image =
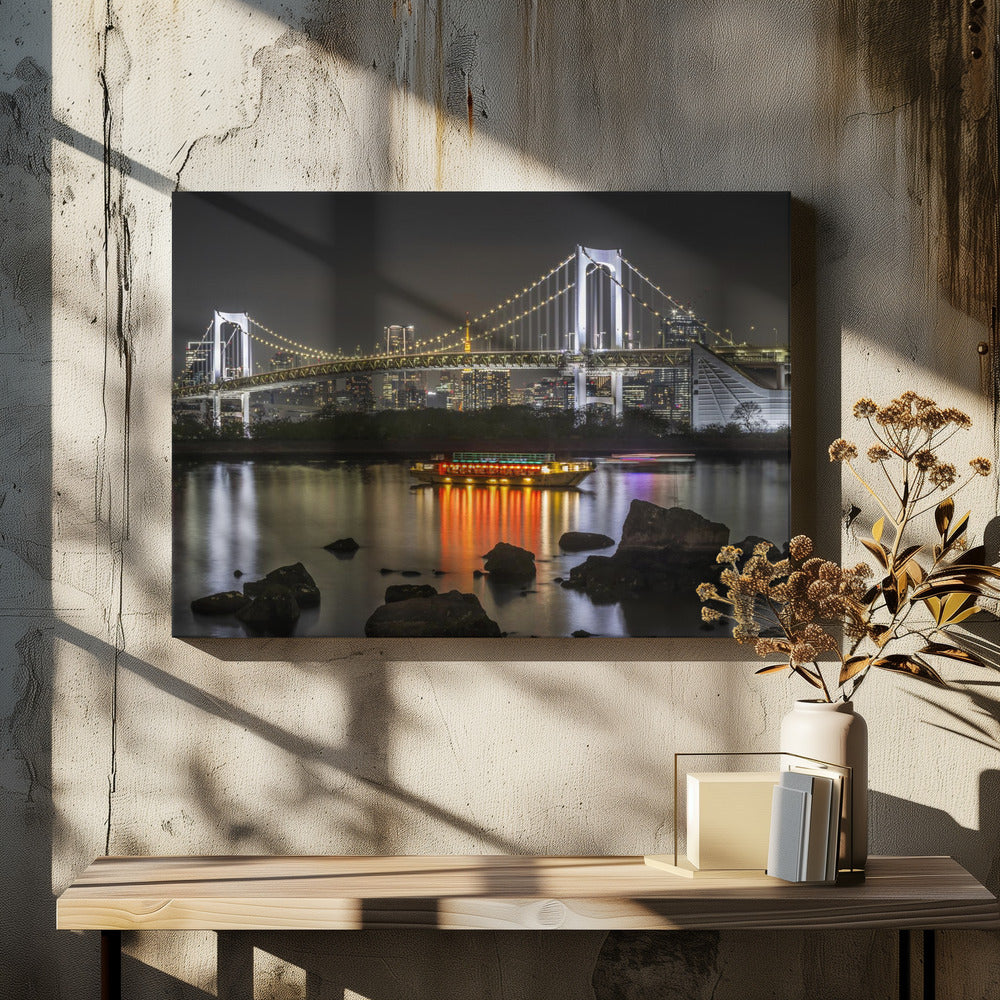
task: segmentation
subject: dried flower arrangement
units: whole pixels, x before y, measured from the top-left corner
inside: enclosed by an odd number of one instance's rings
[[[957,432],[971,427],[971,418],[959,409],[938,407],[934,401],[909,390],[883,407],[866,398],[854,404],[853,417],[866,421],[875,441],[867,451],[867,459],[885,482],[881,492],[854,466],[859,454],[857,445],[840,437],[829,446],[830,461],[843,462],[883,512],[862,542],[879,564],[877,576],[866,562],[848,567],[813,555],[813,540],[802,534],[790,540],[787,558],[770,559],[771,543],[758,543],[741,565],[742,549],[725,545],[716,560],[725,566],[720,579],[724,594],[711,582],[697,586],[704,621],[732,620],[735,641],[753,645],[758,657],[781,656],[783,661],[765,666],[756,673],[794,672],[820,690],[823,701],[850,701],[873,667],[898,672],[940,684],[946,683],[927,658],[941,657],[975,663],[982,661],[954,641],[948,631],[978,611],[977,598],[1000,597],[1000,570],[984,563],[984,547],[967,549],[968,512],[956,521],[954,497],[975,476],[989,476],[992,463],[980,456],[969,461],[972,475],[961,481],[955,465],[939,457],[939,448]],[[929,545],[908,543],[913,521],[933,509],[939,540]],[[831,689],[818,661],[823,652],[839,658],[838,680]],[[930,616],[913,613],[924,608]]]

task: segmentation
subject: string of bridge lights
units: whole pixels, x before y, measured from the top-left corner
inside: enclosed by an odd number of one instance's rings
[[[527,310],[487,330],[483,331],[483,335],[489,335],[515,323],[531,315],[568,292],[576,286],[576,282],[571,282],[561,289]]]
[[[608,277],[613,282],[626,294],[655,317],[659,318],[663,314],[650,303],[641,298],[628,288],[617,278],[613,272],[608,271]],[[684,309],[669,294],[664,292],[622,256],[621,258],[630,268],[635,273],[648,284],[680,309],[693,316],[693,311]],[[603,267],[592,256],[584,251],[589,260],[597,267]]]
[[[309,349],[309,352],[302,351],[296,352],[301,359],[315,359],[318,361],[335,360],[338,356]],[[254,342],[270,348],[277,351],[286,351],[286,349],[282,346],[267,340],[252,332],[249,332],[249,336]]]
[[[622,255],[621,260],[636,274],[645,282],[652,287],[680,311],[686,312],[689,316],[694,317],[693,310],[687,309],[637,268],[634,264]],[[735,342],[710,326],[699,318],[697,322],[709,332],[717,338],[735,346]],[[635,299],[630,289],[625,289],[612,273],[611,278]],[[647,303],[643,302],[644,306],[652,311],[658,317],[662,314],[652,309],[652,306]]]
[[[474,317],[469,320],[470,324],[478,323],[497,313],[502,311],[516,299],[525,295],[532,291],[555,274],[575,257],[575,253],[571,253],[547,272],[541,275],[519,293]],[[457,327],[438,336],[415,341],[415,346],[429,346],[436,342],[440,343],[445,338],[454,336],[458,338],[454,346],[459,347],[464,340],[464,327]],[[561,293],[557,293],[528,311],[483,333],[491,333],[531,313],[551,301]],[[573,286],[569,285],[563,291]]]
[[[307,352],[306,356],[320,358],[333,359],[343,355],[338,355],[332,352],[325,351],[314,348],[286,337],[269,328],[252,317],[248,315],[247,317],[249,322],[263,330],[270,335],[289,345],[300,349],[294,353],[300,353]],[[286,350],[283,347],[269,343],[268,345],[278,350]]]
[[[477,336],[488,336],[514,324],[537,312],[542,308],[566,294],[575,287],[576,282],[571,282],[563,288],[518,314],[488,329],[477,331]],[[416,342],[417,345],[424,345],[432,343],[435,339],[440,342],[446,334],[440,337]],[[461,347],[461,339],[454,347]],[[495,311],[491,310],[486,315]]]
[[[333,352],[318,349],[280,334],[248,314],[249,322],[281,343],[270,341],[248,330],[249,335],[255,342],[277,351],[286,351],[290,348],[302,357],[320,360],[333,360],[350,358],[341,351]],[[576,255],[575,251],[508,299],[470,319],[469,324],[476,324],[506,310],[513,303],[533,291],[572,261]],[[477,331],[477,336],[488,336],[501,331],[527,318],[571,291],[577,285],[574,281],[517,314],[507,318],[488,329]],[[464,344],[465,326],[455,328],[439,335],[413,340],[414,348],[445,351],[460,348]],[[622,255],[621,260],[641,279],[677,309],[694,317],[693,311],[685,308]],[[609,278],[634,301],[658,318],[666,314],[624,285],[613,272],[609,272]],[[699,319],[698,323],[719,340],[734,344],[730,338],[715,330]],[[585,255],[591,263],[598,267],[602,266],[585,250]],[[207,338],[214,324],[209,322],[202,339]]]

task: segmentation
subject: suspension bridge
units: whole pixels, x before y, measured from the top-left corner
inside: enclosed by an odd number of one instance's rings
[[[526,286],[449,331],[423,338],[414,337],[412,327],[389,328],[402,332],[381,351],[348,353],[320,349],[271,329],[246,313],[215,312],[200,341],[189,342],[186,368],[172,391],[175,399],[211,401],[218,425],[223,398],[240,399],[244,426],[249,426],[251,394],[262,390],[290,388],[303,383],[352,375],[441,370],[481,371],[548,370],[573,380],[573,405],[578,411],[597,403],[611,404],[616,417],[624,410],[623,382],[630,372],[690,366],[708,357],[720,360],[723,368],[703,374],[730,408],[754,394],[754,380],[739,375],[747,385],[725,385],[726,367],[739,374],[731,359],[753,362],[754,352],[702,321],[615,249],[595,249],[579,245],[568,256]],[[289,366],[254,372],[254,348],[276,352],[273,357],[291,359]],[[608,395],[595,395],[589,386],[600,377]],[[784,420],[787,425],[787,391],[778,383],[784,398]]]

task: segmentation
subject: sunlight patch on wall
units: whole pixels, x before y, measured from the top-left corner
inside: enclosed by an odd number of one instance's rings
[[[891,342],[883,330],[867,330],[846,325],[842,329],[841,435],[866,447],[873,442],[865,422],[850,415],[854,402],[865,396],[882,405],[910,389],[933,399],[941,406],[956,407],[971,416],[972,428],[960,431],[944,447],[949,461],[953,461],[964,476],[970,475],[967,460],[979,455],[994,458],[993,421],[989,399],[977,390],[979,360],[976,347],[982,331],[975,322],[950,310],[936,322],[932,314],[925,316],[921,327],[914,332],[917,347],[909,343],[905,333]],[[971,527],[973,537],[981,540],[987,512],[994,510],[997,471],[989,478],[976,477],[961,494],[960,506],[985,513]],[[843,501],[856,503],[865,513],[870,505],[856,482],[845,467]],[[859,471],[870,464],[862,456]]]

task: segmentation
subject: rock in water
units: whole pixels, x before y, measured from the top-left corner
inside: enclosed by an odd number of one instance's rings
[[[475,594],[463,594],[455,590],[444,594],[426,597],[415,597],[386,604],[376,609],[365,624],[365,635],[371,637],[499,637],[502,633],[497,623],[487,616]]]
[[[484,557],[484,568],[493,580],[500,582],[520,583],[534,578],[536,574],[535,559],[534,554],[528,550],[500,541]]]
[[[355,553],[360,547],[353,537],[346,537],[334,541],[324,546],[326,550],[337,553]]]
[[[701,551],[712,551],[713,557],[722,546],[728,543],[729,529],[723,524],[709,521],[694,511],[678,507],[664,508],[647,501],[633,499],[623,527],[619,552],[624,549],[665,549],[688,552]]]
[[[197,614],[214,615],[233,614],[249,603],[249,598],[238,591],[218,593],[197,599],[191,602],[191,610]]]
[[[250,603],[237,612],[237,616],[254,634],[277,636],[285,636],[290,635],[300,615],[299,605],[292,589],[287,586],[276,583],[269,583],[262,587]]]
[[[438,593],[435,587],[428,585],[402,584],[400,585],[392,585],[387,588],[385,594],[385,603],[389,604],[414,598],[433,597]]]
[[[584,590],[593,601],[605,604],[614,602],[625,596],[634,596],[645,587],[645,580],[636,576],[625,561],[617,562],[613,557],[601,556],[589,556],[583,564],[571,568],[569,578],[562,582],[563,588]]]
[[[726,525],[709,521],[693,511],[678,507],[664,508],[636,498],[632,502],[622,530],[621,542],[612,556],[591,555],[580,565],[573,567],[563,586],[583,590],[596,602],[607,602],[659,592],[691,588],[716,574],[719,568],[715,560],[718,550],[729,541],[729,530]]]
[[[286,587],[291,591],[299,607],[314,607],[320,603],[320,591],[314,580],[301,562],[281,567],[269,572],[263,580],[245,583],[244,592],[247,596],[255,598],[264,592],[269,585],[277,584]]]
[[[570,531],[564,533],[560,538],[558,544],[561,549],[568,552],[575,552],[593,549],[606,548],[615,544],[614,539],[604,534],[589,532]]]

